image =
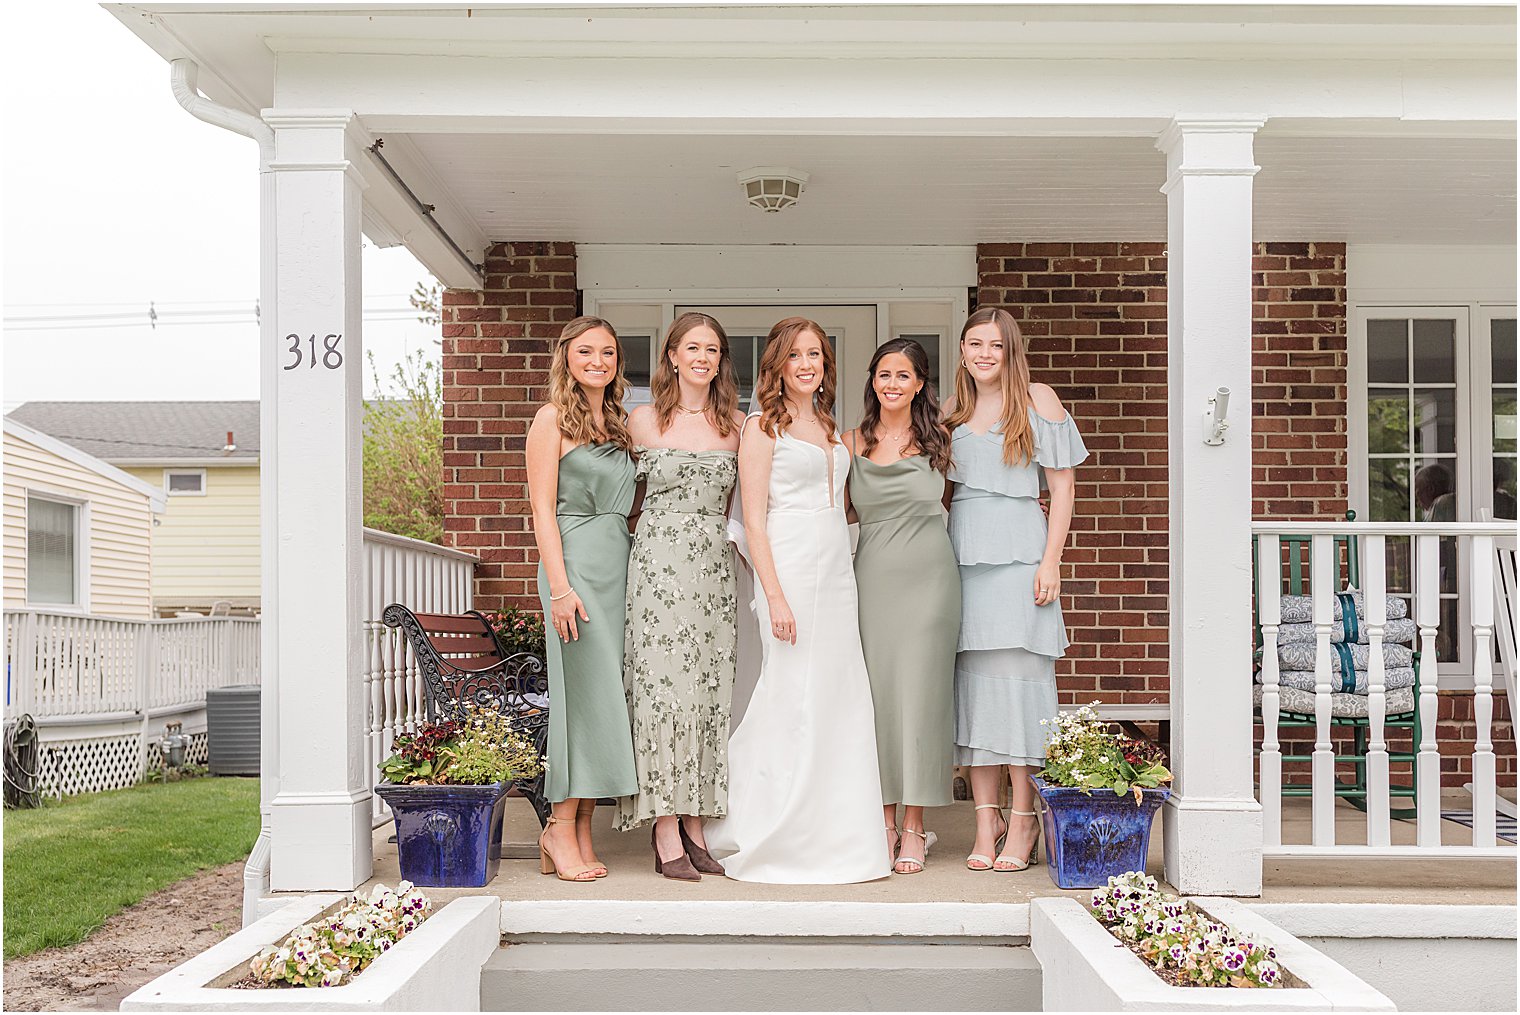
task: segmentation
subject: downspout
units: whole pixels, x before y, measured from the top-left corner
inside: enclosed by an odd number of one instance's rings
[[[274,499],[270,494],[277,486],[278,459],[275,453],[275,400],[262,395],[274,392],[274,378],[265,376],[267,364],[261,355],[261,443],[266,450],[261,456],[261,617],[260,638],[261,728],[260,831],[244,869],[243,926],[257,920],[259,903],[269,891],[272,844],[271,802],[278,787],[278,642],[277,613],[274,609],[276,585],[276,558],[272,546]],[[275,236],[274,131],[260,117],[213,102],[198,92],[198,66],[189,59],[170,60],[171,88],[179,104],[195,118],[253,139],[258,143],[260,192],[260,350],[275,347],[277,266]]]

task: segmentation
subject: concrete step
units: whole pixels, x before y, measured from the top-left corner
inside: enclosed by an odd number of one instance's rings
[[[786,1011],[809,1010],[838,1011],[1037,1011],[1041,1002],[1041,970],[1027,944],[795,941],[579,941],[563,939],[507,943],[490,958],[481,973],[482,1011],[585,1010],[630,1011]]]

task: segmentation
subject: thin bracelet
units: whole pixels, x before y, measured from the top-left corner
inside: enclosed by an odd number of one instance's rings
[[[573,586],[567,588],[566,591],[557,596],[551,595],[550,600],[552,602],[557,601],[571,595],[574,591]]]

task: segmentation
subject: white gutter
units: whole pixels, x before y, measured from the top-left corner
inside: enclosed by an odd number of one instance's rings
[[[278,614],[275,605],[277,556],[268,535],[275,531],[273,491],[277,488],[277,459],[272,453],[261,464],[261,559],[264,614],[261,625],[261,765],[260,798],[261,828],[244,869],[243,922],[245,927],[256,920],[259,900],[269,892],[272,844],[271,802],[278,788]],[[257,116],[213,102],[198,92],[198,66],[189,59],[170,60],[171,88],[177,101],[195,118],[255,140],[259,148],[260,214],[260,301],[265,310],[261,318],[261,349],[275,346],[277,308],[275,227],[276,195],[271,164],[275,157],[275,131]],[[273,359],[261,364],[261,380],[266,397],[261,400],[260,427],[262,447],[273,449],[275,445],[276,403],[272,396],[274,378],[264,376]]]
[[[260,172],[268,172],[269,163],[274,159],[274,134],[272,129],[259,118],[245,112],[219,105],[198,92],[198,67],[191,59],[170,60],[171,88],[176,99],[193,117],[253,139],[259,143]]]

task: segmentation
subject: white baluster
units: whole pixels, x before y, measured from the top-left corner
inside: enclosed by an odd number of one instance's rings
[[[1378,534],[1366,537],[1364,591],[1369,653],[1368,676],[1369,738],[1365,764],[1368,845],[1385,846],[1391,844],[1390,783],[1389,759],[1386,738],[1386,679],[1383,643],[1387,617],[1386,600],[1386,537]]]
[[[1417,845],[1424,847],[1441,846],[1440,809],[1441,765],[1437,741],[1437,725],[1438,661],[1436,648],[1439,620],[1439,536],[1419,535],[1414,537],[1416,556],[1414,610],[1421,640],[1420,691],[1419,697],[1420,741],[1416,765]]]
[[[1496,759],[1492,744],[1493,699],[1492,692],[1493,666],[1494,586],[1495,546],[1493,536],[1477,536],[1472,539],[1469,595],[1473,637],[1474,706],[1476,730],[1472,760],[1473,810],[1473,846],[1496,846]]]
[[[1282,760],[1279,737],[1280,703],[1279,633],[1281,624],[1282,544],[1279,536],[1260,536],[1258,548],[1257,600],[1263,641],[1261,719],[1264,731],[1259,765],[1263,831],[1265,845],[1279,845],[1282,840]]]
[[[1335,586],[1335,566],[1333,537],[1325,532],[1312,535],[1311,588],[1313,619],[1316,634],[1315,693],[1316,740],[1311,760],[1312,806],[1312,843],[1316,846],[1333,846],[1335,841],[1334,814],[1335,802],[1335,754],[1331,731],[1331,641]]]

